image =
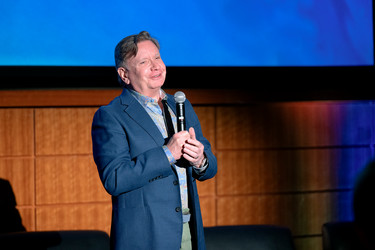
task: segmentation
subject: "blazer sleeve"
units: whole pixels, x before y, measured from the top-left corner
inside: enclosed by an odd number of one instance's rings
[[[127,131],[111,110],[100,108],[95,114],[93,119],[92,130],[93,156],[98,169],[99,175],[104,186],[108,193],[115,196],[141,187],[147,184],[156,178],[163,178],[173,174],[173,170],[167,158],[161,145],[147,145],[150,143],[145,143],[145,150],[134,158],[131,157],[130,149],[128,139]]]

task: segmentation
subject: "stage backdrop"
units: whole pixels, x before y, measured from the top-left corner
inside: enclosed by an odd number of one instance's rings
[[[114,0],[105,2],[101,1],[71,1],[67,0],[55,1],[40,0],[40,1],[17,0],[0,2],[0,66],[113,66],[113,50],[118,41],[128,35],[146,30],[159,39],[162,47],[162,56],[167,66],[342,66],[374,65],[372,4],[372,0],[313,0],[279,1],[275,0],[259,1],[241,1],[237,0],[175,1],[162,0],[154,1],[134,1]]]

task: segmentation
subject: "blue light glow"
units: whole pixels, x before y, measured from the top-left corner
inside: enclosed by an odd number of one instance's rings
[[[337,1],[315,0],[279,1],[274,0],[262,1],[219,0],[213,1],[176,1],[160,0],[156,2],[115,0],[107,2],[97,1],[72,1],[68,0],[54,1],[42,0],[38,1],[17,0],[1,2],[0,31],[0,65],[77,66],[113,66],[113,50],[118,41],[128,35],[147,30],[160,41],[162,48],[162,56],[167,66],[332,66],[355,65],[374,65],[372,17],[372,0],[349,0]]]

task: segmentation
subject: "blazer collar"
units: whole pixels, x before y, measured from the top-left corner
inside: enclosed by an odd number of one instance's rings
[[[124,108],[124,112],[126,113],[141,127],[153,138],[158,145],[164,145],[164,138],[155,124],[144,108],[142,106],[132,95],[128,89],[124,88],[120,96],[120,101]]]

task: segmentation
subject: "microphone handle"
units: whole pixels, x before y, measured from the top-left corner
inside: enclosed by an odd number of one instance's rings
[[[177,110],[177,128],[178,132],[186,130],[185,115],[184,103],[178,103],[176,104]]]

